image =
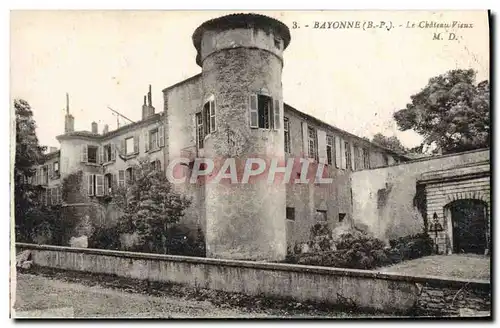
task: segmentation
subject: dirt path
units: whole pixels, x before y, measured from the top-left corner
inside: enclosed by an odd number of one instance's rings
[[[55,278],[30,274],[18,274],[15,307],[17,317],[71,317],[75,318],[94,317],[102,317],[125,318],[129,317],[142,318],[270,318],[277,317],[284,318],[317,317],[317,313],[313,316],[306,312],[289,314],[285,311],[279,311],[271,309],[267,311],[216,305],[208,301],[198,300],[192,300],[180,297],[170,296],[153,296],[134,292],[130,292],[99,286],[88,286],[83,284],[63,281]],[[330,313],[323,316],[331,318],[348,317],[353,316],[342,313]]]

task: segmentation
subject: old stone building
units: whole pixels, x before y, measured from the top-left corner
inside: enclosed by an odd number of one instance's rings
[[[324,222],[332,228],[342,225],[352,226],[358,223],[377,232],[380,227],[371,218],[372,195],[363,193],[363,182],[369,183],[378,170],[410,167],[406,157],[323,122],[286,104],[283,98],[282,83],[283,55],[291,39],[288,27],[276,20],[262,15],[238,14],[221,17],[204,23],[193,33],[193,42],[197,52],[196,62],[201,68],[201,73],[163,89],[164,110],[157,114],[151,105],[151,88],[142,106],[142,120],[109,132],[106,126],[100,134],[96,123],[91,124],[91,131],[73,131],[74,119],[67,108],[65,133],[57,137],[61,149],[47,155],[47,163],[39,167],[36,182],[47,187],[47,202],[62,202],[65,207],[78,208],[77,212],[108,224],[119,219],[116,209],[112,209],[112,200],[104,209],[94,210],[99,198],[107,195],[109,189],[133,179],[131,164],[145,156],[163,171],[171,161],[179,157],[198,158],[301,158],[326,165],[327,176],[334,180],[329,184],[270,184],[260,180],[247,184],[176,184],[178,191],[191,197],[193,201],[181,223],[194,229],[201,226],[205,236],[208,257],[266,260],[283,260],[287,252],[308,239],[311,226],[318,222]],[[80,198],[62,199],[57,187],[66,175],[82,171]],[[445,176],[456,173],[446,171],[427,174],[408,188],[423,186],[429,195],[448,179],[436,180],[436,175]],[[402,229],[394,234],[413,232],[424,225],[423,221],[414,228]],[[186,177],[192,173],[193,165],[183,167]],[[438,198],[434,197],[427,204],[434,207]]]

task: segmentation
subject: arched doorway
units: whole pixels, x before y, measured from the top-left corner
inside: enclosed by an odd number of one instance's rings
[[[487,242],[487,205],[484,201],[473,199],[460,199],[462,200],[457,200],[447,205],[447,209],[451,219],[452,247],[453,253],[468,253],[483,254],[488,247]]]

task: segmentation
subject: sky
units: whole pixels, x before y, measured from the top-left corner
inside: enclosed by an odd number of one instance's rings
[[[400,132],[392,116],[394,112],[406,106],[411,96],[421,90],[431,77],[442,74],[451,69],[476,69],[478,82],[489,78],[489,32],[487,11],[302,11],[272,12],[258,12],[279,19],[291,29],[291,43],[284,53],[283,86],[284,101],[297,109],[354,134],[369,138],[379,132],[387,136],[395,135],[408,147],[417,146],[422,138],[412,131]],[[37,135],[42,145],[59,147],[56,137],[64,132],[66,93],[70,94],[70,111],[75,116],[75,130],[91,130],[91,121],[97,121],[100,132],[104,124],[109,124],[110,130],[117,129],[117,120],[108,106],[134,121],[140,120],[144,95],[152,84],[153,104],[158,112],[163,110],[162,89],[201,72],[201,68],[195,64],[196,52],[190,36],[202,22],[233,12],[221,11],[11,11],[10,99],[21,98],[31,103],[37,125]],[[315,22],[332,22],[337,21],[384,22],[393,29],[314,29]],[[418,28],[420,22],[452,23],[473,24],[468,28]],[[434,32],[441,32],[443,40],[433,40]],[[449,40],[449,32],[456,34],[456,40]],[[301,27],[294,30],[294,21]],[[417,27],[407,28],[413,22]]]

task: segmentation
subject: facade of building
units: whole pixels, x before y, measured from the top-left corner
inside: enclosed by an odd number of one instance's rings
[[[164,111],[156,114],[151,102],[151,88],[144,100],[141,121],[129,124],[113,131],[98,132],[97,124],[93,123],[91,131],[74,131],[74,119],[68,111],[66,115],[65,133],[57,137],[61,149],[47,155],[47,162],[38,167],[35,183],[46,186],[51,203],[60,201],[65,207],[86,208],[109,193],[110,188],[124,184],[133,178],[131,167],[140,158],[146,157],[163,171],[171,161],[179,157],[198,158],[302,158],[316,164],[324,164],[332,183],[323,186],[315,183],[299,184],[269,184],[262,180],[247,184],[201,183],[187,183],[176,185],[178,191],[192,197],[192,203],[181,223],[194,228],[201,227],[205,235],[207,256],[221,258],[265,260],[282,260],[296,245],[308,240],[310,228],[317,222],[327,223],[332,229],[340,225],[353,225],[353,208],[355,204],[352,188],[352,176],[355,172],[396,165],[409,160],[403,156],[323,122],[292,107],[284,102],[282,92],[283,54],[290,41],[289,29],[279,21],[262,15],[240,14],[221,17],[204,23],[193,33],[193,42],[197,52],[196,61],[202,72],[163,90]],[[84,174],[79,198],[63,199],[57,187],[65,176],[80,171]],[[98,213],[81,210],[81,215],[99,215],[101,220],[119,219],[111,205]],[[185,176],[190,176],[194,169],[191,164],[183,168]]]

